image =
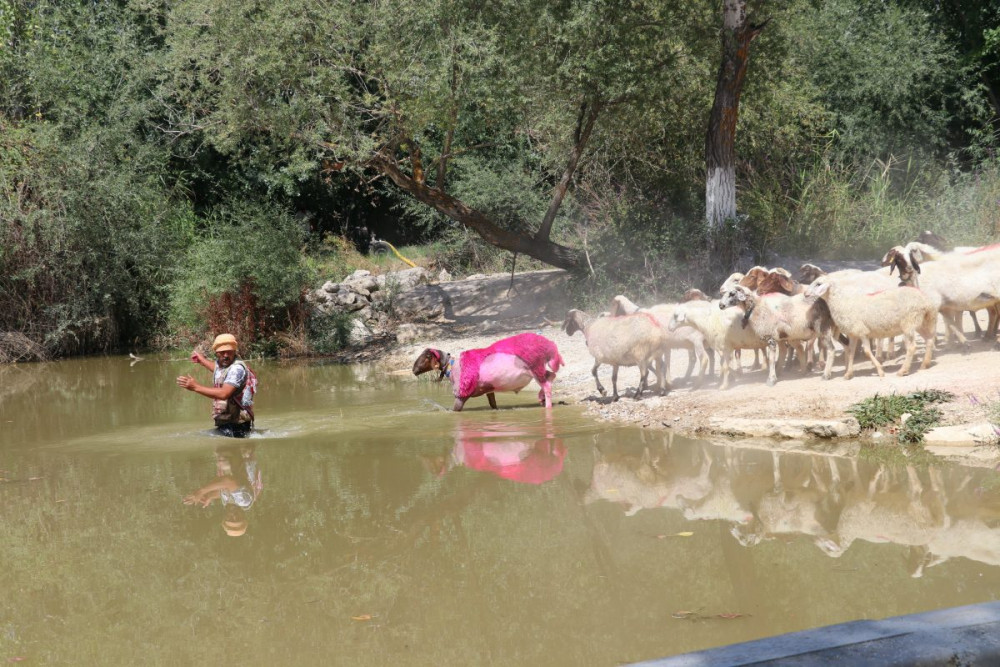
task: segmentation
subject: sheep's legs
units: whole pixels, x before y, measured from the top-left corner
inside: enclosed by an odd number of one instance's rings
[[[613,368],[612,375],[613,397],[613,402],[619,401],[619,396],[617,390],[617,386],[618,366],[616,365],[611,368]]]
[[[669,365],[661,365],[656,368],[658,385],[660,390],[659,392],[661,396],[667,395],[672,389],[669,382]],[[691,361],[689,358],[689,369],[690,371]]]
[[[794,348],[799,361],[799,370],[803,372],[807,371],[811,366],[812,361],[811,357],[812,347],[812,340],[804,342],[796,342],[790,343]]]
[[[910,369],[916,350],[916,343],[915,334],[912,330],[903,334],[905,349],[905,357],[902,365],[897,373],[898,376],[905,376],[909,374]]]
[[[486,394],[490,407],[495,410],[498,409],[494,392],[489,392]]]
[[[647,384],[646,381],[646,374],[649,369],[648,366],[648,362],[644,362],[639,365],[640,377],[639,384],[634,395],[634,400],[639,400],[643,391],[645,390]]]
[[[934,348],[936,317],[926,319],[923,326],[919,331],[924,341],[925,347],[925,355],[920,367],[922,370],[926,370],[931,364],[933,356]]]
[[[769,368],[768,373],[767,386],[773,386],[777,380],[776,373],[779,357],[779,343],[772,338],[768,338],[765,350],[765,354]]]
[[[847,349],[845,353],[846,367],[844,377],[845,380],[850,380],[853,376],[853,369],[855,356],[860,338],[854,337],[849,337],[849,341]],[[828,365],[832,365],[832,362],[828,361]]]
[[[453,411],[458,412],[462,411],[466,399],[455,398],[453,407]]]
[[[832,370],[835,354],[835,349],[831,331],[828,330],[817,338],[817,342],[820,344],[825,356],[825,362],[823,374],[822,376],[824,380],[829,380],[832,375]]]
[[[715,352],[707,351],[705,347],[702,345],[699,347],[694,348],[694,350],[698,364],[698,376],[693,385],[699,388],[702,384],[709,364],[710,359],[709,355],[714,355]]]
[[[600,366],[600,362],[596,362],[592,369],[592,374],[595,379],[597,389],[601,396],[606,396],[606,390],[599,380],[598,374],[598,370]]]
[[[878,373],[879,377],[884,377],[884,369],[874,353],[872,341],[869,339],[867,346],[863,340],[862,343],[862,347],[863,351],[875,367]]]
[[[724,348],[721,354],[720,363],[720,371],[722,378],[719,388],[720,390],[724,390],[728,388],[729,382],[731,358],[738,354],[738,349],[735,353],[731,350],[727,348]]]
[[[683,380],[689,380],[697,362],[700,367],[700,361],[693,346],[688,349],[688,363],[685,375]],[[669,373],[669,364],[666,371]]]
[[[945,326],[944,343],[947,344],[950,339],[950,334],[954,333],[959,343],[963,348],[963,355],[969,352],[969,345],[961,326],[961,319],[963,311],[947,311],[942,310],[941,313]]]
[[[670,355],[670,349],[666,348],[661,354],[649,362],[646,376],[648,377],[649,371],[653,371],[657,379],[657,386],[663,396],[671,390],[669,383]]]
[[[971,311],[970,309],[969,313],[973,322],[976,334],[983,334],[982,329],[978,321],[977,311]]]

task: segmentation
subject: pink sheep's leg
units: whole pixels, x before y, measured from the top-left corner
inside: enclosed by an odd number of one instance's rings
[[[547,408],[552,408],[551,389],[551,383],[547,380],[540,384],[541,388],[539,392],[539,401]]]
[[[495,410],[498,409],[496,401],[494,392],[489,392],[486,394],[490,407]]]
[[[463,407],[464,407],[465,399],[456,398],[453,407],[453,411],[458,412],[462,411]]]

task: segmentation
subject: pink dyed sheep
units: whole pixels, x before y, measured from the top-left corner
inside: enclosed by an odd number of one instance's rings
[[[520,391],[534,378],[540,386],[539,399],[547,409],[551,407],[551,383],[559,369],[564,363],[555,344],[545,337],[532,333],[522,333],[496,342],[486,348],[469,350],[461,353],[457,360],[441,350],[427,348],[416,359],[412,370],[415,375],[434,370],[440,371],[439,379],[447,377],[451,380],[455,397],[454,410],[460,412],[468,398],[486,395],[491,408],[497,409],[494,391]]]

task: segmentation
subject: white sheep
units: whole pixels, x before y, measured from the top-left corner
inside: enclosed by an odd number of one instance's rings
[[[612,366],[613,401],[618,401],[617,383],[618,367],[623,366],[639,366],[640,378],[634,397],[638,401],[646,385],[646,375],[650,362],[658,356],[664,344],[666,332],[652,315],[641,312],[629,315],[594,318],[581,310],[571,309],[567,315],[562,327],[569,336],[578,331],[583,332],[588,350],[595,360],[592,371],[599,393],[605,397],[606,391],[598,378],[598,369],[604,363]],[[662,368],[657,368],[657,380],[663,394],[666,389],[666,383],[661,372]]]
[[[743,313],[734,309],[720,309],[718,301],[692,301],[676,306],[667,329],[674,330],[686,324],[695,328],[703,334],[707,345],[719,352],[722,358],[721,367],[722,380],[719,389],[727,389],[729,385],[729,376],[731,361],[734,351],[740,349],[762,349],[767,344],[755,335],[753,330],[743,326]]]
[[[904,246],[896,246],[890,249],[883,258],[882,263],[893,269],[898,269],[902,283],[921,287],[931,298],[940,299],[940,309],[946,324],[945,339],[946,344],[950,333],[954,333],[961,344],[968,345],[961,327],[961,318],[964,310],[969,310],[977,333],[984,334],[975,315],[977,305],[989,310],[989,321],[985,335],[995,337],[1000,319],[1000,304],[989,295],[998,296],[995,289],[1000,272],[996,263],[1000,256],[1000,246],[986,246],[979,248],[963,248],[947,251],[919,242],[912,242]],[[927,279],[920,278],[923,262],[935,262]],[[931,232],[923,232],[922,238]],[[963,308],[964,304],[973,307]]]
[[[904,376],[908,374],[916,351],[915,333],[919,332],[925,342],[925,355],[920,369],[929,367],[933,353],[933,342],[938,309],[921,290],[905,286],[859,293],[850,284],[849,278],[842,282],[828,275],[819,278],[810,285],[804,294],[822,298],[828,305],[833,321],[842,334],[847,335],[849,342],[846,357],[845,380],[853,377],[854,356],[859,342],[863,343],[863,350],[875,367],[880,377],[884,377],[884,370],[871,349],[869,339],[903,335],[907,354],[897,375]],[[832,368],[833,356],[829,354],[823,375],[828,375]]]
[[[820,299],[807,297],[802,294],[788,295],[781,293],[771,293],[761,296],[738,284],[725,293],[720,300],[720,308],[737,307],[743,312],[743,321],[767,344],[766,351],[769,369],[767,385],[776,384],[776,369],[778,362],[778,347],[780,343],[791,344],[802,342],[809,344],[817,337],[830,359],[833,355],[832,322],[827,305]],[[800,369],[806,370],[806,359],[799,348]],[[829,371],[824,371],[824,379],[830,379]]]
[[[692,327],[683,327],[673,331],[668,330],[669,322],[676,304],[659,304],[646,308],[641,308],[623,295],[618,295],[612,300],[611,315],[621,315],[644,311],[654,316],[666,333],[663,348],[657,362],[663,365],[663,373],[669,387],[669,374],[672,349],[684,349],[688,351],[688,364],[684,379],[689,379],[696,364],[699,372],[696,384],[701,385],[710,362],[709,354],[705,347],[703,334]]]

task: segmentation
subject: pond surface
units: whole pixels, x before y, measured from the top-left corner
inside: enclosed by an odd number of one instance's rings
[[[630,427],[593,423],[578,406],[556,406],[549,416],[533,403],[535,391],[497,396],[502,410],[488,411],[485,398],[473,399],[463,414],[445,412],[452,399],[444,385],[339,365],[253,363],[261,381],[255,437],[235,441],[210,434],[210,401],[175,387],[174,378],[183,372],[208,380],[191,362],[117,357],[0,367],[0,563],[0,663],[24,658],[28,664],[174,665],[197,664],[616,665],[861,618],[878,618],[997,599],[1000,594],[1000,483],[995,472],[955,467],[892,467],[823,454],[781,453],[706,444]]]

